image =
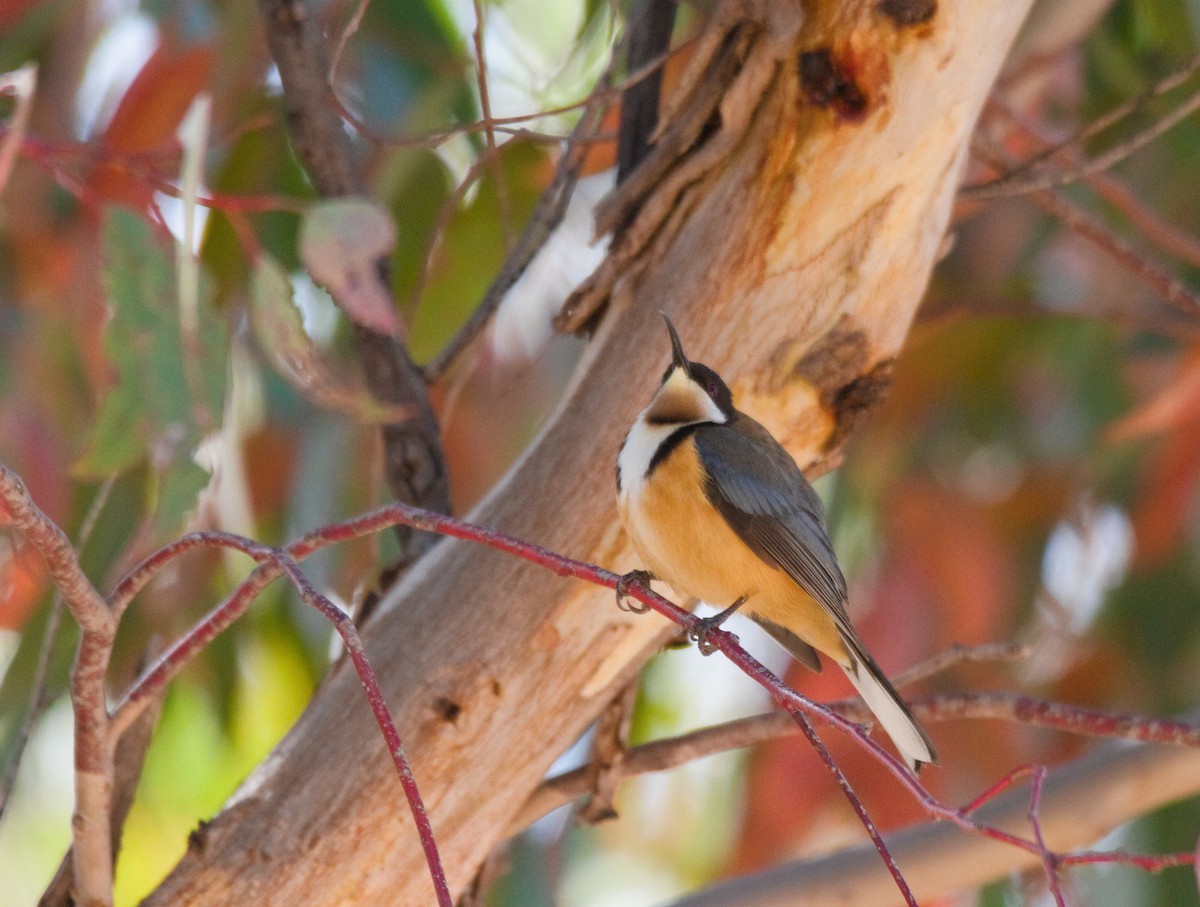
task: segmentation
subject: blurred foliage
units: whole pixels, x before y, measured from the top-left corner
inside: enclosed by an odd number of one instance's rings
[[[185,4],[0,3],[0,72],[37,60],[41,79],[17,168],[0,196],[0,460],[20,472],[40,506],[75,538],[107,475],[117,478],[81,559],[105,590],[142,555],[188,528],[218,526],[277,544],[385,498],[375,432],[362,420],[346,321],[299,270],[298,229],[314,194],[289,147],[281,104],[253,4]],[[962,666],[928,681],[925,690],[1008,688],[1114,710],[1173,715],[1194,708],[1200,664],[1200,351],[1195,328],[1115,260],[1021,198],[959,210],[953,250],[938,269],[885,404],[851,442],[843,469],[822,482],[859,621],[880,662],[893,671],[949,644],[1016,639],[1033,647],[1028,664]],[[471,5],[430,0],[374,0],[339,61],[336,80],[374,196],[398,228],[390,275],[412,355],[423,362],[440,350],[478,303],[553,172],[557,142],[576,114],[554,113],[493,137],[480,130]],[[861,835],[833,783],[804,743],[788,740],[626,783],[617,804],[624,821],[576,831],[554,816],[517,840],[491,905],[645,903]],[[329,629],[274,586],[171,687],[126,835],[118,875],[119,903],[134,903],[173,865],[195,823],[213,814],[301,711],[330,658]],[[1038,65],[1018,115],[1065,136],[1186,64],[1198,47],[1196,7],[1173,0],[1119,0],[1082,44]],[[450,387],[436,389],[457,508],[467,508],[518,455],[566,382],[578,348],[559,342],[532,363],[486,345]],[[605,64],[625,4],[510,1],[483,4],[492,109],[505,118],[580,100]],[[67,622],[51,651],[47,703],[0,831],[0,882],[11,904],[33,903],[65,847],[69,817],[69,727],[63,698],[76,631]],[[51,600],[45,571],[25,545],[0,534],[0,749],[7,765],[25,709]],[[634,740],[651,739],[765,707],[757,691],[712,659],[672,650],[648,666],[634,717]],[[175,637],[249,572],[244,557],[193,554],[138,599],[123,625],[112,674],[126,683],[149,649]],[[965,800],[1020,762],[1060,763],[1081,751],[1081,741],[988,721],[934,727],[946,766],[928,779],[946,799]],[[184,341],[176,299],[178,124],[201,90],[213,97],[198,342]],[[1200,229],[1194,177],[1200,118],[1193,116],[1116,168],[1112,177],[1193,243]],[[1191,875],[1094,869],[1070,874],[1090,904],[1196,904]],[[305,563],[310,577],[342,601],[351,601],[393,549],[388,536],[339,547]],[[1067,193],[1193,288],[1200,284],[1200,262],[1160,246],[1134,210],[1078,185]],[[1160,810],[1119,832],[1120,846],[1155,852],[1192,849],[1200,819],[1194,802]],[[882,828],[921,818],[856,749],[832,738],[831,747]],[[1020,903],[1040,891],[1038,873],[981,891],[980,905]],[[1180,102],[1174,93],[1088,146],[1098,152]],[[832,671],[790,678],[815,697],[845,696],[849,688]],[[353,4],[327,4],[316,12],[339,34]],[[1041,150],[1015,136],[1010,150],[1023,157]],[[689,8],[681,31],[704,16]]]

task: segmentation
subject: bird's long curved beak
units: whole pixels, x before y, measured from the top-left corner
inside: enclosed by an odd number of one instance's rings
[[[690,375],[690,364],[684,353],[680,339],[676,330],[669,317],[664,313],[662,313],[665,322],[670,335],[673,355],[673,364],[677,367],[682,368],[686,374]]]

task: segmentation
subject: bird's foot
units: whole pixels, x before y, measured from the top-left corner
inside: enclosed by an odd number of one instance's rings
[[[648,571],[638,569],[625,574],[618,579],[615,589],[617,604],[618,608],[629,613],[640,614],[645,613],[650,610],[648,606],[640,603],[630,597],[629,592],[631,587],[638,586],[649,591],[651,581],[655,579],[654,575]]]
[[[713,630],[719,629],[724,622],[745,603],[746,599],[744,595],[738,599],[731,605],[716,614],[706,618],[698,618],[696,623],[688,633],[688,638],[696,642],[699,650],[705,656],[710,655],[716,650],[716,646],[707,638]]]

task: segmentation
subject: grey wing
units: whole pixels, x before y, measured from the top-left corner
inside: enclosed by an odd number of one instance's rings
[[[706,492],[709,500],[735,532],[758,556],[789,574],[800,587],[828,610],[844,634],[855,636],[844,606],[848,591],[826,532],[822,503],[788,453],[760,424],[740,414],[736,425],[704,425],[696,433],[698,453],[707,475]]]

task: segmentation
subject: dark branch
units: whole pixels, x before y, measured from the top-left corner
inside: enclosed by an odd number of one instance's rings
[[[651,136],[657,128],[662,81],[662,68],[655,68],[647,78],[629,87],[623,94],[618,143],[617,182],[623,181],[649,153]],[[675,18],[676,4],[673,0],[640,0],[635,5],[628,24],[629,39],[628,70],[634,72],[665,54],[669,46]]]
[[[327,78],[329,66],[324,36],[303,0],[259,0],[268,42],[282,80],[284,108],[295,151],[319,195],[329,197],[366,194],[366,183],[343,124]],[[354,335],[357,352],[369,387],[382,404],[410,406],[416,414],[411,420],[383,425],[385,468],[391,490],[398,500],[441,512],[450,511],[449,489],[438,426],[419,370],[396,340],[354,323]],[[429,545],[428,537],[418,540],[409,530],[399,531],[409,561]],[[390,296],[384,263],[380,263],[380,280]]]

